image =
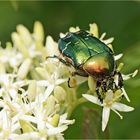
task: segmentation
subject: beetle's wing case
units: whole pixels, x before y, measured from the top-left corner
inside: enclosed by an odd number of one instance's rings
[[[105,44],[101,41],[92,35],[88,33],[83,30],[79,30],[81,31],[77,32],[78,36],[80,36],[83,41],[84,42],[86,46],[88,46],[89,49],[92,56],[95,55],[95,52],[100,53],[105,52],[109,52],[107,53],[113,54],[112,50]]]
[[[111,49],[105,44],[98,39],[94,37],[90,34],[82,30],[76,33],[81,39],[88,48],[90,55],[89,60],[88,58],[86,62],[83,66],[84,70],[85,70],[90,74],[93,76],[97,77],[101,76],[102,77],[104,75],[108,76],[112,73],[114,72],[115,64],[113,53]]]
[[[98,74],[101,75],[104,73],[107,75],[111,74],[114,70],[115,63],[113,55],[113,53],[109,47],[99,40],[88,33],[82,30],[78,31],[80,32],[72,33],[68,33],[65,37],[60,39],[59,42],[59,49],[60,51],[64,57],[68,58],[67,60],[76,68],[79,70],[80,69],[82,70],[84,65],[84,70],[89,71],[89,69],[91,74],[92,72],[92,75],[96,75],[94,73],[98,70],[97,67],[98,66],[94,66],[95,64],[98,65],[99,68],[102,69]],[[91,66],[91,62],[93,64],[94,62],[94,65]],[[72,61],[69,61],[70,60]]]
[[[77,66],[81,65],[86,62],[87,59],[91,56],[90,53],[90,52],[87,46],[83,41],[81,37],[82,36],[80,36],[76,33],[68,33],[65,37],[60,39],[59,42],[59,49],[62,54],[67,57],[71,59],[72,59],[72,65],[75,67],[79,67]],[[96,55],[96,52],[95,53]]]

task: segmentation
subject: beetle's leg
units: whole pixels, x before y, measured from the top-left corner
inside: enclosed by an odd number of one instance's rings
[[[56,58],[61,62],[64,64],[69,66],[70,64],[66,61],[60,57],[55,55],[53,56],[49,56],[45,58],[47,59],[52,58]]]
[[[73,76],[77,75],[85,77],[86,77],[90,76],[83,70],[83,65],[79,65],[76,69],[76,71],[72,73]]]
[[[102,82],[102,88],[103,92],[107,92],[107,86],[106,82]]]
[[[118,74],[118,85],[121,89],[123,85],[123,80],[122,76],[120,72],[116,73]]]
[[[72,88],[71,83],[70,85],[70,80],[71,80],[69,76],[68,83],[68,87],[71,88]]]
[[[68,79],[68,86],[69,88],[74,88],[76,86],[76,81],[73,78],[74,76],[78,75],[83,77],[87,77],[88,75],[85,73],[81,71],[76,71],[71,73],[73,75],[71,77],[69,77],[69,79]],[[71,84],[71,82],[73,83]],[[72,81],[73,80],[73,81]],[[72,85],[73,84],[73,85]]]
[[[109,81],[108,91],[109,89],[114,90],[115,88],[114,82],[115,83],[113,78],[110,78]]]
[[[79,75],[80,76],[87,77],[89,76],[85,73],[81,71],[74,71],[76,72],[72,72],[72,76]]]
[[[96,86],[96,91],[98,98],[99,99],[101,103],[103,103],[103,99],[100,93],[99,89],[101,85],[101,82],[97,81]]]

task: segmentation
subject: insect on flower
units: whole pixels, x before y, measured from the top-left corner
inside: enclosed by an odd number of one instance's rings
[[[103,101],[104,93],[105,93],[110,89],[114,91],[118,90],[116,89],[121,89],[123,85],[123,79],[121,74],[118,70],[117,72],[117,67],[114,56],[114,53],[108,46],[98,39],[91,34],[83,30],[73,33],[69,32],[65,37],[59,39],[58,46],[62,57],[58,56],[53,56],[53,58],[57,58],[64,64],[73,66],[75,69],[75,73],[74,71],[73,75],[78,75],[86,77],[88,76],[92,76],[96,81],[96,92],[98,97],[101,102]],[[115,83],[114,78],[115,75],[119,76],[118,77],[118,84]]]

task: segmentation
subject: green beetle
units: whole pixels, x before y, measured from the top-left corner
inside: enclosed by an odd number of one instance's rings
[[[120,73],[116,71],[116,64],[114,58],[114,54],[113,52],[108,46],[92,35],[83,30],[73,33],[69,33],[63,38],[59,39],[58,46],[59,46],[59,50],[63,57],[63,58],[57,57],[59,56],[53,56],[56,57],[62,62],[66,64],[71,65],[75,68],[75,74],[83,76],[92,76],[97,81],[96,90],[98,96],[101,101],[103,100],[100,92],[99,89],[101,86],[102,92],[106,92],[109,89],[115,90],[122,87],[123,85],[123,81],[122,77]],[[118,85],[116,85],[113,78],[116,73],[119,77],[119,81]]]

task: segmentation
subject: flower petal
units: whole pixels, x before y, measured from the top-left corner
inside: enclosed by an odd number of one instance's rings
[[[76,121],[74,120],[67,120],[67,113],[66,113],[60,116],[60,123],[63,124],[68,124],[66,125],[72,124]]]
[[[48,132],[47,132],[49,136],[54,135],[56,135],[64,131],[69,127],[65,125],[61,125],[63,126],[55,127],[50,127],[52,128],[48,129]]]
[[[69,31],[74,33],[75,32],[79,31],[81,29],[77,26],[75,27],[71,27],[70,26]]]
[[[134,108],[121,103],[118,103],[116,102],[112,104],[112,108],[119,111],[124,112],[129,112],[134,110]]]
[[[132,77],[135,77],[137,75],[138,71],[138,69],[137,69],[133,72]]]
[[[115,56],[114,55],[115,61],[120,59],[123,55],[122,53],[120,54],[119,54]]]
[[[111,38],[104,40],[100,40],[103,42],[107,45],[113,42],[114,38],[112,36]]]
[[[127,80],[131,78],[132,76],[132,78],[136,76],[138,72],[137,68],[134,72],[126,75],[122,74],[123,80]]]
[[[95,23],[89,25],[90,27],[90,31],[89,32],[94,35],[94,36],[98,38],[99,37],[99,33],[97,24]]]
[[[57,134],[56,139],[59,140],[65,140],[63,136],[63,134]]]
[[[34,122],[32,123],[37,123],[37,118],[34,117],[29,115],[22,115],[20,119],[25,121]]]
[[[39,80],[38,82],[37,80],[37,85],[40,86],[49,86],[49,82],[46,80]]]
[[[110,108],[109,107],[105,107],[103,108],[102,117],[102,131],[104,131],[106,127],[109,120],[110,112]]]
[[[61,84],[69,80],[66,78],[64,79],[57,79],[55,83],[57,85]]]
[[[82,94],[82,96],[91,102],[101,106],[101,104],[98,98],[92,95],[86,94]]]
[[[46,90],[44,94],[44,102],[52,92],[54,88],[54,85],[49,85]]]
[[[41,139],[42,140],[43,135],[42,137],[41,137],[39,132],[31,132],[27,133],[24,133],[19,135],[13,134],[10,135],[10,139],[13,140],[11,139],[18,140],[24,140],[27,139],[25,140],[34,139],[34,140]]]
[[[130,102],[130,100],[124,88],[120,88],[122,89],[123,96],[124,95],[128,102]]]
[[[118,111],[112,108],[111,107],[112,111],[113,111],[121,118],[119,119],[123,119],[123,116],[121,115],[120,114]]]
[[[17,93],[16,89],[12,88],[13,89],[9,89],[9,93],[12,98],[12,99],[16,99],[17,95]]]
[[[8,114],[6,110],[5,109],[2,113],[1,111],[2,121],[3,122],[2,126],[4,130],[8,129],[7,130],[10,128],[11,124],[11,122],[8,116]]]
[[[59,55],[59,51],[57,45],[57,44],[53,39],[51,36],[48,36],[46,39],[47,55],[50,56]]]
[[[60,35],[60,38],[63,38],[67,35],[63,33],[60,33],[59,37]]]
[[[101,40],[103,40],[106,35],[105,31],[101,36],[100,39]]]

